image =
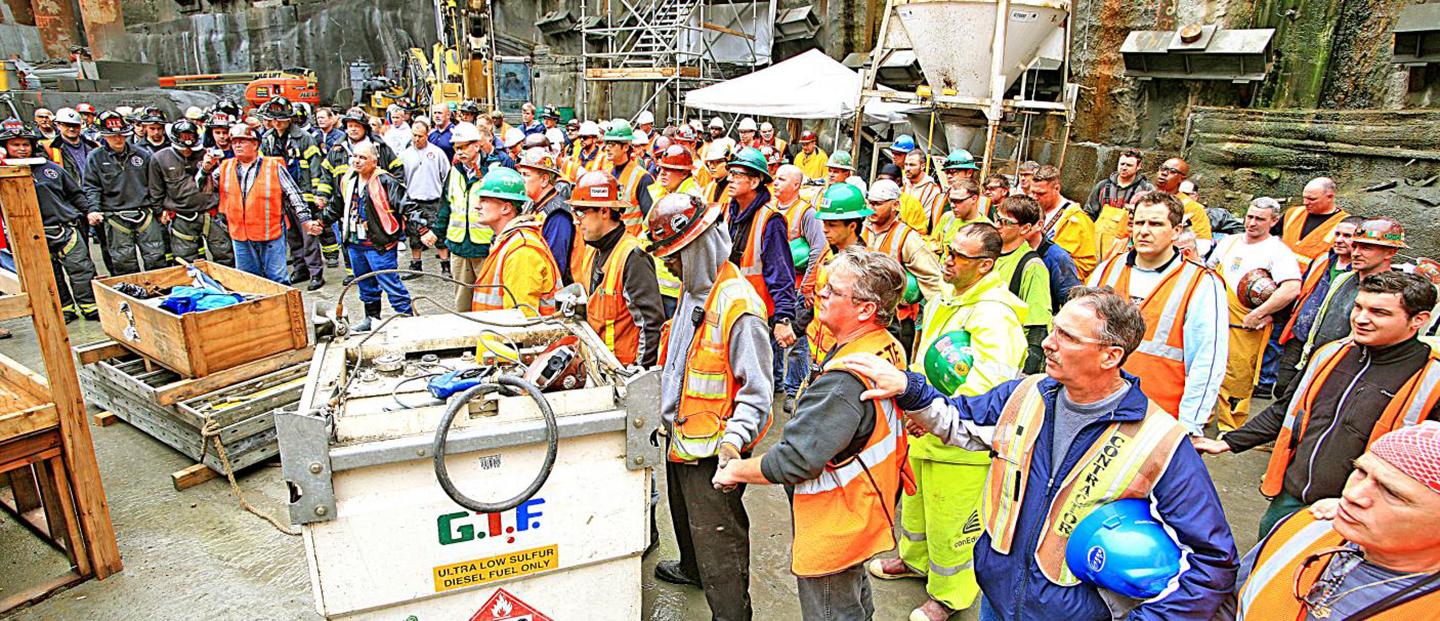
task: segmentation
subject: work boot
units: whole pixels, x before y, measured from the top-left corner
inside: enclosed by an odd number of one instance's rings
[[[912,570],[899,558],[873,559],[866,564],[867,571],[874,577],[885,580],[892,580],[910,578],[923,578],[923,575]]]
[[[444,261],[440,261],[440,273],[447,277],[451,277],[451,271],[448,262]]]
[[[1252,397],[1254,399],[1275,399],[1275,384],[1271,383],[1262,383],[1257,386],[1253,392]]]
[[[365,318],[350,329],[350,333],[359,333],[368,332],[372,330],[376,321],[380,318],[381,310],[381,302],[377,301],[364,303]]]
[[[336,268],[339,264],[339,255],[337,251],[332,253],[323,253],[325,267],[332,268]]]
[[[308,268],[301,267],[299,268],[294,268],[289,271],[288,278],[290,283],[299,283],[310,279],[311,275]]]
[[[89,311],[83,311],[81,314],[86,320],[91,321],[99,321],[99,314],[98,310],[91,310]]]
[[[944,604],[932,598],[927,601],[919,607],[913,610],[908,617],[909,621],[945,621],[951,617],[956,611],[949,608]]]
[[[63,310],[62,315],[65,323],[70,323],[76,320],[78,317],[77,313],[71,310]]]
[[[307,288],[308,291],[315,291],[321,289],[326,283],[322,275],[317,275],[310,279]]]
[[[785,414],[793,414],[795,409],[795,403],[796,399],[795,395],[787,394],[784,399],[782,408]]]
[[[661,561],[657,562],[654,571],[655,578],[668,583],[688,586],[701,587],[699,578],[693,578],[684,574],[680,568],[680,561],[676,560],[674,561]]]
[[[419,272],[423,270],[423,263],[419,260],[411,260],[408,269]],[[408,273],[401,275],[401,279],[406,281],[413,280],[420,277],[421,275],[417,273]]]

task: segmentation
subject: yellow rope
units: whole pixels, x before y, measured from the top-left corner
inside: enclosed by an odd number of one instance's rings
[[[265,520],[282,533],[292,536],[300,536],[299,532],[292,530],[271,515],[261,512],[249,503],[235,478],[232,466],[228,458],[225,448],[218,435],[220,431],[214,422],[214,418],[209,418],[202,429],[202,447],[201,464],[208,446],[203,439],[213,440],[216,449],[232,492],[240,506],[247,511]]]

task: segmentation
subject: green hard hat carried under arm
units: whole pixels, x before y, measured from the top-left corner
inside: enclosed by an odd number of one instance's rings
[[[970,333],[964,330],[959,330],[942,335],[933,342],[924,354],[924,373],[929,383],[948,396],[953,396],[958,389],[964,385],[974,361]]]
[[[824,195],[819,201],[816,218],[820,220],[851,220],[860,219],[873,215],[874,211],[869,206],[865,199],[863,192],[857,187],[848,183],[841,182],[832,184],[825,190]]]

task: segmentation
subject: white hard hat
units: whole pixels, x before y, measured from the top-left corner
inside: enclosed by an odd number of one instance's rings
[[[892,180],[888,179],[879,179],[870,187],[866,198],[871,201],[888,201],[900,198],[901,190],[898,184]]]
[[[599,125],[593,121],[585,121],[582,122],[578,131],[578,135],[582,137],[589,136],[600,137],[602,132]]]
[[[508,149],[520,144],[524,141],[525,133],[517,127],[512,127],[505,131],[503,138],[504,146]]]
[[[693,119],[689,121],[690,128],[691,127],[698,132],[702,131],[704,128],[704,124],[698,119]]]
[[[598,125],[602,132],[607,132],[612,126],[611,121],[606,120],[598,122]]]
[[[635,125],[653,124],[655,121],[654,115],[648,110],[642,110],[636,119]]]
[[[189,106],[184,113],[184,118],[194,121],[198,121],[204,118],[204,114],[201,108],[197,106]]]
[[[128,117],[134,112],[134,108],[130,106],[126,106],[122,105],[115,108],[115,112],[119,114],[123,117]]]
[[[632,132],[632,137],[631,144],[636,146],[641,145],[645,145],[649,143],[649,136],[645,131],[638,129],[634,129]]]
[[[709,123],[709,128],[719,128],[724,129],[725,125],[724,121],[719,117],[713,117]]]
[[[773,131],[774,129],[773,125],[768,121],[760,124],[760,131]]]
[[[82,125],[83,120],[75,109],[68,107],[57,110],[55,119],[56,123]]]
[[[551,142],[552,146],[563,144],[567,138],[564,130],[559,127],[551,128],[545,132],[547,139]]]
[[[460,122],[453,126],[451,132],[451,141],[452,145],[457,145],[470,142],[479,141],[482,137],[478,129],[474,124],[467,122]]]
[[[755,131],[757,128],[755,121],[749,117],[745,117],[740,122],[738,128],[739,131]]]
[[[702,160],[707,161],[722,160],[726,159],[730,156],[728,145],[720,141],[716,141],[707,145],[702,155]]]

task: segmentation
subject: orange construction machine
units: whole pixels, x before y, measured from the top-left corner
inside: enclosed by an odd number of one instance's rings
[[[158,78],[159,86],[169,88],[186,88],[246,84],[245,97],[249,108],[259,106],[274,96],[284,96],[293,102],[304,102],[318,107],[320,100],[315,74],[307,69],[293,69],[284,71],[250,72],[167,76]]]

